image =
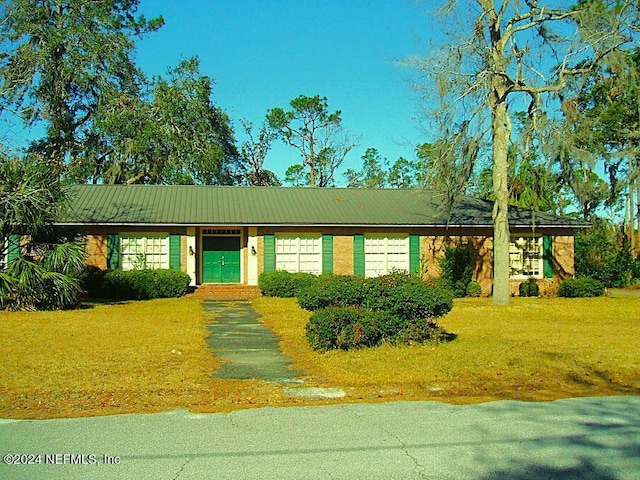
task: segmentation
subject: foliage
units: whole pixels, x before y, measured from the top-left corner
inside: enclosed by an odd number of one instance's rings
[[[568,279],[562,282],[557,293],[561,297],[568,297],[572,298],[583,297],[595,297],[604,295],[605,291],[604,285],[598,280],[588,277],[582,277],[584,278]]]
[[[388,184],[388,174],[385,169],[388,165],[388,160],[382,157],[377,149],[373,148],[368,148],[362,156],[362,165],[359,170],[347,169],[344,175],[347,180],[347,187],[352,188],[385,188]]]
[[[149,86],[149,95],[124,95],[106,96],[102,99],[98,117],[95,121],[92,138],[94,142],[72,161],[69,175],[77,181],[101,181],[105,183],[194,184],[237,184],[244,174],[239,155],[236,149],[234,135],[228,115],[211,101],[213,81],[209,77],[200,73],[198,57],[192,57],[181,61],[175,68],[170,68],[166,77],[155,77]]]
[[[481,284],[475,281],[472,281],[468,283],[466,290],[466,296],[471,297],[481,297],[482,293],[482,289]]]
[[[601,219],[594,219],[592,228],[577,232],[575,238],[575,260],[576,276],[581,277],[591,277],[598,280],[608,287],[624,287],[630,284],[633,274],[633,257],[629,250],[629,246],[620,227]]]
[[[481,158],[489,156],[494,200],[494,279],[493,300],[496,305],[506,305],[509,301],[509,240],[508,204],[510,195],[508,181],[510,168],[509,149],[519,148],[524,159],[533,150],[539,150],[545,160],[554,160],[559,151],[550,136],[554,134],[553,120],[572,79],[581,78],[605,65],[621,67],[626,63],[624,49],[634,45],[637,40],[638,3],[629,1],[613,2],[598,0],[581,2],[576,5],[562,5],[557,2],[552,6],[538,2],[494,2],[487,0],[478,0],[475,8],[469,10],[467,2],[453,1],[440,2],[443,17],[450,21],[438,49],[434,49],[429,57],[411,61],[431,83],[423,88],[429,117],[438,136],[432,144],[437,147],[437,155],[431,155],[436,180],[444,182],[450,206],[459,194],[463,193]],[[525,115],[527,128],[516,141],[512,131],[513,113]]]
[[[539,296],[539,286],[535,279],[531,278],[526,281],[519,283],[519,296],[524,297],[535,297]]]
[[[310,311],[314,311],[331,306],[350,307],[354,307],[363,305],[367,296],[367,289],[368,281],[359,277],[353,276],[335,275],[325,274],[313,279],[309,287],[298,292],[298,304],[303,308]]]
[[[2,80],[0,109],[13,111],[29,125],[46,120],[46,138],[33,145],[33,151],[41,154],[48,161],[54,162],[59,172],[69,154],[73,158],[92,142],[91,126],[105,96],[136,96],[139,92],[140,73],[132,62],[133,46],[132,36],[140,36],[158,29],[163,23],[162,18],[147,20],[143,16],[135,17],[139,0],[108,0],[97,2],[80,2],[73,0],[62,0],[55,2],[45,2],[33,0],[16,0],[4,4],[1,11],[0,32],[4,54],[0,58],[0,76]]]
[[[306,337],[314,350],[323,351],[334,349],[348,350],[352,348],[373,346],[379,343],[382,337],[382,332],[380,328],[384,314],[361,308],[329,307],[316,311],[311,317],[305,328]]]
[[[307,273],[291,273],[281,270],[271,272],[264,272],[259,276],[258,285],[261,290],[263,295],[273,297],[289,298],[297,296],[311,284],[314,279],[314,275]]]
[[[67,238],[52,230],[51,226],[53,218],[65,204],[65,190],[60,184],[53,168],[34,157],[27,157],[23,160],[11,159],[4,153],[0,153],[0,240],[0,257],[5,259],[10,247],[17,255],[0,267],[0,306],[12,309],[60,309],[75,306],[82,291],[81,283],[78,277],[84,265],[84,245],[80,242],[73,242],[74,238]]]
[[[471,261],[471,253],[469,249],[464,247],[446,247],[444,256],[440,261],[441,275],[450,285],[456,297],[460,298],[466,296],[467,285],[471,282],[473,271]]]
[[[299,151],[302,156],[301,168],[296,171],[297,175],[293,178],[298,182],[305,180],[304,174],[308,173],[308,185],[312,187],[326,187],[334,185],[335,181],[334,176],[336,170],[342,163],[346,155],[355,145],[344,132],[340,111],[329,112],[327,99],[318,95],[311,97],[301,95],[290,102],[291,110],[286,111],[278,106],[268,111],[266,118],[269,125],[278,138]]]
[[[243,176],[244,183],[255,186],[280,186],[281,183],[276,174],[271,171],[264,168],[264,162],[267,154],[275,137],[274,134],[266,122],[262,124],[256,138],[252,122],[245,120],[241,120],[242,128],[249,139],[240,146],[240,155],[244,170]]]
[[[0,277],[4,280],[0,284],[0,305],[4,306],[11,310],[54,310],[71,308],[76,306],[83,291],[80,275],[84,267],[85,251],[83,243],[68,242],[66,243],[52,244],[34,243],[29,245],[29,255],[20,255],[10,261],[5,269],[0,272]]]
[[[89,297],[102,298],[144,300],[158,298],[171,298],[183,296],[187,292],[190,281],[189,275],[183,272],[171,269],[143,269],[126,271],[120,270],[90,271],[86,279]]]

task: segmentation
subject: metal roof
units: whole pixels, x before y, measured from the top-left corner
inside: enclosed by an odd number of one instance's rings
[[[278,226],[290,225],[333,226],[448,226],[487,227],[492,225],[492,202],[463,196],[454,204],[449,217],[445,209],[445,197],[440,191],[428,190],[328,188],[256,187],[203,186],[183,185],[80,185],[69,187],[70,199],[69,206],[57,223],[63,225],[193,225]],[[589,225],[577,220],[510,207],[509,212],[511,226],[531,226],[534,218],[536,226],[583,228]]]

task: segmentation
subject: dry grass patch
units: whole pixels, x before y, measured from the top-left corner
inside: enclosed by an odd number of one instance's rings
[[[253,380],[227,380],[211,378],[219,364],[205,342],[209,333],[200,303],[196,298],[164,299],[111,305],[99,304],[83,310],[60,312],[0,312],[0,336],[3,345],[0,360],[0,418],[44,418],[151,412],[180,408],[203,412],[213,412],[268,405],[295,405],[361,401],[433,399],[459,403],[498,399],[551,400],[559,397],[640,393],[640,352],[636,343],[640,335],[640,298],[623,297],[590,299],[515,299],[509,308],[492,307],[490,299],[457,299],[453,311],[440,322],[448,331],[459,335],[454,342],[439,345],[380,347],[349,352],[335,351],[322,354],[312,351],[304,337],[304,327],[310,314],[300,309],[293,299],[256,298],[253,307],[264,317],[260,319],[282,337],[281,349],[295,361],[292,368],[306,371],[306,386],[338,386],[348,391],[345,400],[313,400],[285,397],[282,385]]]
[[[393,347],[385,346],[348,352],[334,351],[323,354],[312,351],[304,339],[304,327],[310,314],[299,309],[294,300],[263,298],[254,300],[255,309],[264,316],[263,321],[282,336],[282,349],[295,360],[296,368],[302,369],[310,375],[309,381],[327,385],[340,386],[346,389],[351,399],[439,399],[459,403],[499,399],[548,400],[564,397],[640,393],[640,350],[636,347],[640,333],[640,300],[635,298],[560,299],[516,298],[509,307],[494,307],[489,299],[456,299],[454,310],[440,321],[447,331],[459,335],[456,340],[447,344]]]
[[[280,389],[264,382],[220,380],[210,378],[220,362],[211,355],[205,340],[209,333],[198,301],[190,298],[154,300],[113,305],[99,304],[87,309],[61,312],[0,312],[0,335],[3,353],[0,362],[0,418],[49,418],[159,411],[177,408],[207,411],[230,410],[237,407],[277,403],[283,397]]]

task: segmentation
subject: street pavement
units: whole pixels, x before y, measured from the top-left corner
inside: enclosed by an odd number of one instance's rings
[[[606,479],[640,479],[640,395],[573,399],[535,403],[504,401],[464,406],[457,406],[433,402],[407,402],[372,404],[350,404],[316,407],[264,408],[217,414],[196,414],[181,410],[163,413],[36,421],[0,420],[0,452],[3,456],[0,474],[2,479],[283,479]],[[31,460],[33,465],[17,465],[12,463]]]

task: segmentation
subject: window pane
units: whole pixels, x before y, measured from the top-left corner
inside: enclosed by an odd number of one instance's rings
[[[529,277],[542,278],[542,237],[512,237],[510,245],[510,268],[512,277]]]

